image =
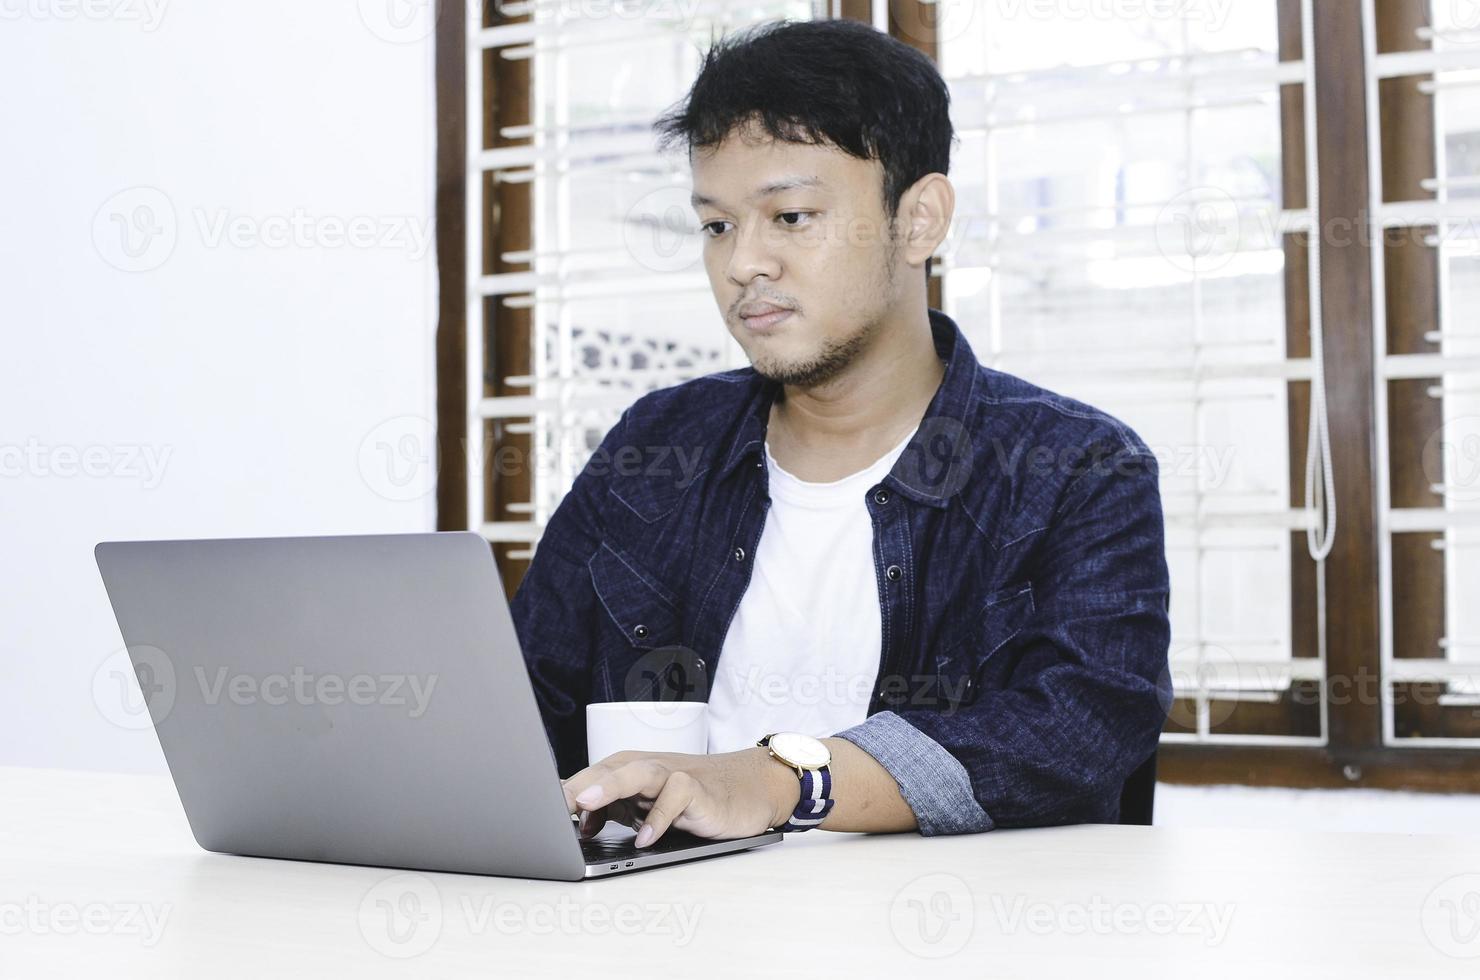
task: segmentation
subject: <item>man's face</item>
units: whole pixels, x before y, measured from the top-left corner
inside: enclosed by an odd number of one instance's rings
[[[809,388],[835,377],[870,343],[897,300],[898,250],[883,210],[881,163],[857,159],[835,148],[775,141],[752,129],[742,136],[733,134],[717,147],[693,152],[694,203],[703,238],[706,272],[725,322],[758,373],[785,383]],[[764,315],[779,306],[783,312]]]

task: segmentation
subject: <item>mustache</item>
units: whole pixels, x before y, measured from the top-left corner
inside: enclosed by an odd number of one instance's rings
[[[800,307],[792,300],[780,297],[756,296],[740,298],[732,304],[728,312],[731,317],[738,317],[741,308],[754,304],[767,304],[798,312]]]

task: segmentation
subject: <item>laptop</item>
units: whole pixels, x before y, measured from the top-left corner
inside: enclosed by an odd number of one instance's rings
[[[653,845],[638,849],[633,829],[611,822],[594,839],[581,840],[567,804],[490,545],[473,531],[374,535],[102,542],[95,557],[146,706],[196,841],[208,851],[287,859],[570,881],[622,874],[775,844],[781,831],[728,840],[703,839],[671,828]]]

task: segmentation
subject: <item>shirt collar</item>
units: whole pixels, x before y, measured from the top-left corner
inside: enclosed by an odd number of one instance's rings
[[[883,482],[909,498],[934,507],[944,507],[965,482],[972,465],[971,437],[966,422],[970,406],[974,402],[980,371],[980,364],[956,323],[944,313],[931,308],[927,311],[936,353],[945,364],[945,373],[911,440]],[[757,374],[753,390],[719,476],[723,480],[744,462],[761,463],[771,407],[781,385]]]

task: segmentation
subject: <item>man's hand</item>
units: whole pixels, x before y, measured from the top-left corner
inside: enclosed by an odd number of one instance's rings
[[[581,815],[581,836],[591,836],[610,819],[638,829],[635,846],[649,846],[671,827],[702,837],[726,839],[750,836],[785,823],[800,798],[800,784],[794,772],[770,757],[766,748],[756,747],[732,752],[706,755],[623,751],[612,755],[562,781],[569,812]]]

